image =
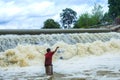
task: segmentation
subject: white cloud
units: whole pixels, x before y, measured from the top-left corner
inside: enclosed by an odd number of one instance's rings
[[[44,2],[38,3],[36,2],[32,4],[28,5],[28,7],[24,10],[27,10],[29,14],[33,13],[34,14],[44,15],[42,16],[47,15],[48,15],[52,13],[52,10],[50,13],[49,9],[50,10],[53,5],[54,7],[54,3],[46,1]],[[48,11],[49,11],[49,12],[48,13]]]
[[[97,3],[98,2],[104,6],[104,11],[106,11],[108,10],[107,5],[107,1],[105,0],[92,0],[94,1],[88,0],[68,0],[70,1],[66,0],[53,0],[55,1],[51,0],[23,0],[25,1],[17,0],[11,0],[13,1],[7,0],[3,0],[5,1],[0,0],[0,29],[7,28],[11,28],[16,29],[18,28],[23,29],[21,28],[25,29],[29,28],[28,29],[32,28],[30,29],[37,28],[35,29],[39,28],[38,29],[43,26],[43,22],[47,19],[50,18],[54,19],[54,20],[59,22],[60,20],[60,13],[61,13],[63,9],[68,8],[70,8],[76,11],[78,15],[78,16],[83,13],[86,12],[91,12],[91,10],[95,2]]]
[[[14,3],[15,2],[10,2],[8,3],[4,4],[6,3],[0,4],[0,19],[3,18],[1,19],[9,18],[15,16],[21,12],[22,12],[20,7],[15,6]]]

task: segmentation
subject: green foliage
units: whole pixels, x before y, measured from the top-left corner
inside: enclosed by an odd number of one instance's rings
[[[85,13],[81,15],[75,24],[74,28],[89,28],[87,27],[91,25],[91,19],[90,21],[91,17],[88,13]]]
[[[71,9],[70,8],[66,8],[66,10],[65,8],[61,14],[60,12],[61,22],[63,27],[66,28],[71,28],[71,24],[72,24],[76,21],[77,17],[76,18],[77,13]]]
[[[91,15],[87,13],[82,14],[77,21],[74,26],[74,28],[90,28],[92,26],[96,25],[101,24],[101,21],[103,17],[103,13],[102,6],[100,5],[96,5],[96,3],[92,11],[92,15]]]
[[[44,26],[43,29],[48,28],[46,29],[50,29],[53,28],[51,29],[56,28],[60,28],[60,24],[57,22],[56,22],[52,19],[48,19],[44,22]]]
[[[93,25],[97,25],[100,24],[103,17],[103,13],[102,6],[100,5],[95,4],[93,9],[92,10],[92,15],[93,13],[92,17],[94,21]]]
[[[109,13],[111,17],[113,20],[118,16],[120,15],[120,0],[108,0],[108,3],[109,7],[108,5],[109,9]]]
[[[110,23],[112,22],[112,19],[110,17],[108,12],[106,12],[103,17],[102,19],[102,23],[107,23],[105,22]]]

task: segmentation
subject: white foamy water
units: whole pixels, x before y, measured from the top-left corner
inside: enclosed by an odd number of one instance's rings
[[[20,44],[18,45],[14,48],[5,50],[5,51],[0,53],[0,80],[45,80],[44,59],[44,55],[46,52],[46,48],[50,46],[53,51],[57,45],[58,46],[60,47],[59,49],[53,57],[53,61],[54,73],[56,77],[52,80],[68,80],[72,79],[74,80],[78,79],[89,80],[116,80],[120,79],[120,62],[119,64],[120,58],[120,39],[118,38],[117,39],[112,37],[110,40],[106,41],[98,40],[91,42],[81,43],[79,42],[70,44],[63,41],[57,41],[55,44],[51,45],[45,43],[44,45],[42,42],[42,45],[26,44]],[[115,34],[118,36],[118,34],[117,33],[113,33]],[[76,39],[77,35],[75,38],[76,41],[78,38]],[[62,57],[62,59],[59,58]]]
[[[58,78],[52,80],[70,80],[71,78],[75,78],[75,80],[76,80],[76,77],[79,80],[79,79],[92,80],[116,80],[120,79],[120,62],[119,64],[120,59],[120,55],[117,53],[107,53],[106,55],[98,56],[94,56],[84,57],[82,58],[78,56],[74,56],[73,58],[66,60],[60,60],[60,59],[53,62],[54,74],[64,74],[64,76],[60,77],[56,77]],[[43,66],[39,66],[33,65],[35,66],[23,67],[14,67],[4,68],[0,68],[0,76],[1,80],[46,80],[44,76],[43,76],[45,73],[44,68]]]
[[[39,43],[41,45],[48,44],[52,46],[58,42],[64,41],[62,42],[69,44],[84,43],[91,43],[95,41],[98,41],[99,40],[103,42],[110,41],[112,39],[120,39],[120,33],[111,32],[109,33],[82,33],[66,34],[48,34],[32,35],[0,35],[0,53],[1,51],[5,51],[5,50],[14,48],[19,44],[34,44]]]

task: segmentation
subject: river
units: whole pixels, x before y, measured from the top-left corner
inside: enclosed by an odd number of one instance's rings
[[[48,80],[46,78],[44,66],[44,55],[46,52],[46,48],[50,47],[53,51],[57,45],[58,46],[60,47],[59,49],[53,57],[53,64],[54,76],[49,80],[119,80],[120,78],[120,62],[119,64],[120,58],[120,33],[115,33],[108,32],[110,33],[84,33],[64,34],[52,34],[28,35],[1,35],[0,38],[0,51],[1,49],[0,56],[0,80]]]

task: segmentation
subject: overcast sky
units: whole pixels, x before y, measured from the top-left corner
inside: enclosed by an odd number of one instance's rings
[[[68,8],[70,8],[77,12],[77,16],[81,16],[79,15],[86,12],[92,13],[91,12],[92,7],[93,9],[94,3],[99,4],[103,6],[103,9],[105,12],[108,11],[108,6],[107,1],[109,0],[0,0],[0,29],[40,29],[42,27],[45,20],[51,18],[58,22],[60,21],[60,13],[61,13],[63,9]]]

